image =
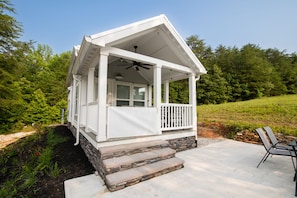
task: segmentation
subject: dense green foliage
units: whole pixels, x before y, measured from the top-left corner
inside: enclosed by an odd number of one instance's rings
[[[226,102],[241,101],[264,97],[275,96],[287,94],[297,94],[297,53],[286,54],[275,49],[261,49],[256,45],[252,44],[248,44],[239,49],[235,47],[230,47],[218,46],[214,51],[196,36],[187,37],[187,43],[195,54],[206,68],[209,74],[201,76],[201,80],[197,84],[197,100],[198,104],[218,104]]]
[[[248,129],[253,130],[256,128],[261,127],[268,126],[272,127],[274,131],[292,135],[297,136],[297,95],[288,95],[284,96],[277,96],[251,100],[247,101],[233,102],[223,104],[215,105],[212,104],[208,105],[202,105],[197,107],[198,117],[198,122],[209,123],[220,123],[236,130]]]
[[[66,77],[71,55],[69,51],[58,55],[54,55],[51,48],[46,45],[35,44],[31,42],[22,42],[18,40],[22,32],[22,26],[11,16],[15,11],[9,0],[0,0],[0,113],[0,133],[8,133],[15,129],[19,129],[25,126],[56,123],[60,121],[60,112],[61,108],[66,108]],[[241,48],[220,46],[214,49],[213,49],[195,35],[187,38],[186,41],[194,53],[206,68],[209,74],[203,75],[197,83],[197,104],[217,104],[238,101],[243,101],[262,97],[266,97],[297,93],[297,53],[287,54],[276,49],[262,49],[256,45],[248,44]],[[170,83],[170,102],[177,103],[188,103],[188,80],[181,81]]]
[[[60,122],[60,108],[66,108],[66,88],[65,81],[70,58],[70,52],[66,52],[59,55],[53,55],[51,48],[46,45],[38,45],[35,47],[32,42],[22,42],[17,40],[22,33],[22,26],[10,15],[15,12],[12,6],[8,0],[0,0],[0,88],[0,133],[7,133],[15,129],[19,129],[26,125],[39,124],[47,124]]]

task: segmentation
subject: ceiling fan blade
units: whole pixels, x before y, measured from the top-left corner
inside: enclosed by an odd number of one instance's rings
[[[154,66],[151,64],[142,63],[142,65],[149,66]]]
[[[130,66],[125,69],[129,69],[133,67],[135,65],[130,65]]]
[[[148,70],[149,69],[151,69],[147,67],[142,65],[138,65],[141,67]]]
[[[133,61],[133,65],[138,66],[142,65],[141,64],[141,62]]]
[[[131,63],[131,65],[125,68],[127,69],[127,70],[133,67],[136,71],[139,71],[140,69],[139,67],[149,70],[147,69],[151,69],[150,68],[146,66],[153,66],[153,65],[145,63],[143,63],[136,61],[128,60],[121,58],[119,59],[121,63]],[[120,66],[128,66],[126,65],[117,65]]]
[[[128,64],[132,63],[132,61],[125,59],[121,58],[118,60],[122,63],[130,63]]]

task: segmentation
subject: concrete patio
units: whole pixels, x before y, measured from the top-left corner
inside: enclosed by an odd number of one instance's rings
[[[127,197],[132,198],[168,197],[173,198],[177,198],[200,197],[205,198],[212,197],[244,197],[248,198],[253,197],[273,197],[277,198],[284,197],[294,197],[295,185],[293,181],[294,171],[290,157],[275,156],[269,157],[265,163],[256,168],[258,163],[265,153],[264,146],[250,144],[229,140],[223,140],[209,145],[186,151],[177,153],[176,156],[185,160],[184,168],[140,183],[115,192],[109,192],[102,181],[99,176],[91,175],[86,176],[65,181],[65,198],[78,198],[83,197],[94,198],[98,197],[109,198]]]

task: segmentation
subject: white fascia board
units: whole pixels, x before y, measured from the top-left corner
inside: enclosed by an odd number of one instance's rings
[[[83,61],[86,54],[91,44],[91,41],[89,37],[84,37],[80,48],[78,52],[77,50],[77,56],[76,60],[74,64],[73,72],[71,73],[76,74]]]
[[[97,34],[95,34],[88,37],[92,40],[93,45],[94,44],[103,47],[113,42],[130,36],[153,28],[158,26],[162,24],[163,23],[162,19],[164,15],[160,15],[160,16],[155,17],[141,21],[130,24],[113,29]]]
[[[166,61],[151,57],[141,54],[136,53],[129,51],[123,50],[118,48],[110,47],[105,47],[105,48],[107,52],[108,50],[109,54],[127,59],[146,63],[156,65],[162,65],[162,67],[164,67],[179,71],[187,73],[193,73],[193,71],[189,68],[185,66],[181,65],[180,65]]]
[[[76,61],[77,56],[77,52],[76,48],[77,50],[76,46],[74,47],[73,48],[71,58],[69,67],[67,75],[66,84],[69,85],[70,85],[70,84],[72,80],[72,72],[74,65]]]
[[[174,70],[183,72],[188,73],[193,73],[193,71],[189,68],[185,66],[181,65],[180,65],[166,61],[161,60],[161,65],[166,68],[172,69]]]
[[[188,77],[188,75],[186,74],[184,74],[180,73],[182,74],[177,74],[169,76],[170,75],[162,76],[162,82],[169,81],[167,82],[172,82],[180,80],[187,79]]]

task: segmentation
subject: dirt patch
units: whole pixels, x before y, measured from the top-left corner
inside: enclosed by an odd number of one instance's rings
[[[1,135],[0,136],[0,149],[5,148],[6,146],[15,142],[21,138],[25,137],[29,135],[31,135],[36,132],[34,131],[30,131],[32,132],[20,132],[11,134]]]
[[[199,124],[197,128],[198,133],[198,137],[207,138],[229,138],[238,141],[255,144],[262,144],[261,140],[258,135],[255,131],[245,130],[239,131],[237,132],[231,131],[231,129],[219,123],[213,123],[209,124],[199,123]],[[281,133],[276,133],[275,135],[278,141],[287,144],[297,138],[293,136],[291,136],[285,135]]]
[[[198,127],[198,137],[207,138],[219,138],[223,136],[220,133],[213,129],[205,127]]]
[[[90,174],[94,173],[94,169],[86,156],[84,152],[79,145],[74,147],[75,139],[72,134],[67,128],[66,126],[59,126],[55,128],[55,133],[56,133],[64,137],[69,137],[69,140],[56,146],[54,149],[55,156],[53,161],[58,163],[59,167],[62,167],[64,171],[61,171],[57,178],[52,178],[46,175],[39,180],[36,186],[37,189],[39,189],[38,196],[36,197],[51,197],[55,198],[59,197],[63,198],[65,193],[64,190],[64,181],[70,179]]]
[[[248,143],[257,144],[262,144],[261,140],[258,135],[255,131],[243,130],[244,131],[237,132],[234,137],[234,140],[240,141]],[[275,135],[278,141],[282,143],[287,144],[297,138],[293,136],[291,136],[285,135],[281,133],[276,133]]]
[[[223,125],[219,123],[207,124],[203,123],[199,123],[199,125],[197,127],[197,133],[198,137],[207,138],[220,138],[224,137],[224,133],[225,134],[227,130]]]
[[[95,171],[84,152],[79,145],[74,147],[75,139],[66,126],[59,126],[54,128],[54,133],[62,137],[67,137],[67,141],[58,144],[54,147],[53,152],[53,164],[57,163],[61,171],[59,173],[56,177],[51,177],[46,174],[38,174],[37,182],[29,189],[24,192],[19,192],[13,197],[28,197],[51,198],[64,198],[65,194],[64,189],[64,181],[70,179],[91,174]],[[23,137],[16,142],[11,144],[7,149],[11,147],[17,147],[17,145],[24,145],[21,149],[17,149],[15,153],[17,159],[25,159],[30,158],[32,146],[27,146],[21,143],[26,139]],[[42,146],[46,144],[46,132],[33,144],[35,145]],[[5,180],[5,175],[0,174],[0,185]],[[12,162],[8,161],[7,160],[6,165],[8,169],[12,168]],[[7,177],[11,177],[8,174]],[[20,138],[21,136],[17,136]]]

